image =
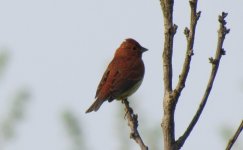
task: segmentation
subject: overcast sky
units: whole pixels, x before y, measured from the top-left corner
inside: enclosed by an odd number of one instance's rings
[[[27,108],[25,120],[18,126],[16,139],[7,144],[5,150],[67,150],[70,146],[69,140],[66,136],[64,127],[60,117],[63,110],[70,109],[77,115],[84,129],[85,139],[90,150],[115,150],[119,148],[121,142],[117,133],[116,120],[125,116],[117,114],[117,110],[123,107],[120,102],[104,103],[97,113],[84,114],[85,110],[90,106],[94,99],[95,92],[98,84],[107,65],[112,58],[116,49],[125,38],[134,38],[143,46],[150,50],[143,55],[146,70],[143,84],[130,100],[134,99],[135,110],[139,115],[139,129],[146,144],[150,145],[145,133],[160,127],[162,116],[162,98],[163,94],[162,71],[162,49],[164,40],[163,35],[163,19],[159,0],[125,0],[121,1],[115,0],[4,0],[0,0],[0,47],[8,47],[10,56],[9,63],[1,82],[0,103],[1,117],[3,117],[10,102],[5,100],[20,87],[26,87],[31,91],[31,101]],[[216,79],[205,109],[198,123],[182,149],[187,150],[224,149],[226,144],[222,137],[222,129],[228,127],[235,131],[243,117],[243,76],[242,65],[243,47],[242,43],[243,35],[242,25],[243,21],[243,1],[219,0],[203,0],[198,2],[198,10],[202,11],[201,17],[198,23],[192,64],[186,87],[177,106],[175,119],[176,137],[182,134],[197,109],[207,83],[211,67],[208,58],[214,56],[216,47],[218,23],[217,18],[222,11],[228,12],[227,25],[231,30],[224,43],[226,54],[222,59]],[[173,77],[173,85],[177,82],[185,54],[186,42],[183,30],[189,23],[189,5],[187,0],[175,1],[174,21],[178,26],[177,34],[175,35],[173,65],[174,70]],[[129,141],[135,150],[139,148],[133,141]],[[126,120],[122,120],[121,124],[126,124]],[[126,133],[128,138],[130,133]]]

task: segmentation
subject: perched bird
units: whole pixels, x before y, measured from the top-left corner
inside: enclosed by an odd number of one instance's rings
[[[116,51],[114,56],[112,60],[108,66],[100,82],[96,92],[95,101],[86,112],[87,113],[98,110],[104,101],[108,100],[108,102],[110,102],[114,100],[114,99],[121,100],[126,98],[131,95],[138,89],[142,82],[144,75],[144,64],[142,58],[142,56],[143,52],[147,51],[147,49],[141,46],[138,42],[133,39],[129,38],[124,41]]]

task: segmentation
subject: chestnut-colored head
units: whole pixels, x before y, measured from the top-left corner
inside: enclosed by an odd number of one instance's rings
[[[142,53],[148,50],[148,49],[145,48],[140,45],[136,40],[129,38],[125,40],[116,51],[115,56],[116,57],[128,57],[126,56],[132,57],[130,56],[140,57],[140,58],[142,57]]]

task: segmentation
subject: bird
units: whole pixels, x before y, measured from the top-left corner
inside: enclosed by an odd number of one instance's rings
[[[132,95],[140,86],[143,80],[145,71],[144,62],[143,64],[142,54],[149,49],[142,46],[135,40],[130,38],[124,40],[116,51],[112,60],[109,64],[99,84],[96,92],[95,99],[94,103],[87,109],[86,113],[94,111],[96,112],[105,101],[111,102],[115,99],[119,100],[123,100]]]

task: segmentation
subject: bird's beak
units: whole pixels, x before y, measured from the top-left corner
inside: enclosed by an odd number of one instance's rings
[[[141,49],[142,53],[148,51],[148,49],[144,47],[141,47]]]

